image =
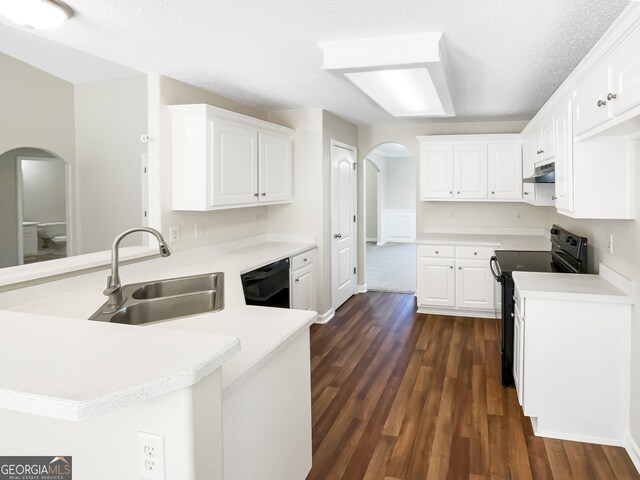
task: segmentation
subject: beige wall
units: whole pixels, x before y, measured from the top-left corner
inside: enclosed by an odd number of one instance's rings
[[[15,265],[17,261],[18,241],[15,152],[10,155],[3,155],[8,151],[24,147],[38,148],[56,155],[72,165],[75,159],[73,98],[73,85],[4,54],[0,53],[0,135],[0,267]]]
[[[147,150],[147,146],[140,141],[140,136],[147,133],[147,75],[75,85],[76,153],[77,162],[75,211],[77,216],[76,228],[77,238],[75,253],[80,254],[108,250],[115,236],[123,230],[144,224],[142,209],[142,156]],[[121,245],[141,245],[141,236],[129,236]]]
[[[331,150],[330,141],[335,140],[355,146],[357,145],[357,126],[330,113],[319,109],[308,110],[270,112],[268,120],[296,129],[294,140],[294,200],[292,204],[268,207],[268,231],[274,233],[286,233],[315,236],[318,246],[318,264],[316,269],[318,290],[318,311],[322,314],[332,311],[331,257]]]
[[[635,282],[636,286],[635,304],[632,311],[631,347],[631,431],[636,443],[640,445],[640,287],[640,224],[639,220],[577,220],[559,214],[554,210],[549,209],[547,220],[548,227],[555,223],[577,234],[587,237],[590,244],[588,251],[590,268],[590,273],[596,273],[600,262],[604,263]],[[613,255],[607,252],[607,242],[609,234],[614,234]],[[636,189],[640,184],[640,169],[636,168]],[[636,209],[640,212],[640,196],[636,198]],[[640,151],[640,142],[638,142],[636,152]],[[640,153],[636,161],[640,161]]]
[[[148,129],[151,140],[148,147],[149,161],[150,225],[159,228],[168,239],[170,227],[177,226],[181,227],[182,237],[180,242],[172,244],[173,250],[182,250],[210,244],[217,244],[266,233],[267,229],[267,211],[264,207],[244,208],[207,212],[195,212],[173,211],[171,203],[172,199],[171,118],[167,105],[204,103],[266,120],[266,112],[247,107],[231,100],[161,75],[151,74],[148,78],[149,108]],[[197,241],[194,237],[194,224],[204,224],[205,236]]]

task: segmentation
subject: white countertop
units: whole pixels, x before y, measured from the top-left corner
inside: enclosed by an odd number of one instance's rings
[[[158,349],[155,342],[139,338],[148,334],[162,343],[164,338],[172,338],[173,332],[167,336],[167,330],[181,330],[191,338],[202,338],[202,342],[210,342],[209,360],[213,365],[220,354],[229,359],[227,351],[214,348],[215,342],[227,342],[231,336],[240,341],[241,351],[222,365],[223,387],[233,388],[315,320],[316,312],[245,306],[240,274],[271,262],[303,252],[315,247],[314,243],[275,242],[263,241],[252,245],[240,244],[236,250],[223,250],[215,246],[177,252],[166,258],[155,258],[121,267],[120,274],[123,284],[213,272],[224,272],[224,311],[186,317],[142,327],[101,323],[86,320],[107,300],[102,293],[108,271],[99,271],[7,292],[0,293],[0,324],[26,318],[37,319],[53,326],[70,321],[83,327],[68,338],[71,345],[91,344],[93,336],[98,336],[106,328],[117,332],[120,344],[128,331],[137,341],[138,355],[167,355]],[[116,379],[90,375],[76,382],[62,382],[63,389],[53,394],[48,387],[36,380],[48,372],[62,371],[62,363],[58,362],[58,348],[52,343],[47,343],[47,330],[39,330],[34,322],[15,329],[10,325],[3,332],[4,341],[24,346],[35,339],[41,344],[43,358],[50,358],[49,362],[39,364],[28,361],[28,349],[21,360],[0,356],[0,364],[10,367],[0,370],[0,407],[16,409],[15,397],[32,413],[61,418],[80,417],[123,406],[122,396],[106,394],[117,386],[112,384]],[[126,398],[135,399],[135,389],[142,393],[147,382],[155,382],[156,388],[149,390],[153,396],[184,388],[172,380],[179,374],[170,368],[165,372],[144,362],[136,374],[138,384]],[[106,403],[99,409],[91,408],[96,396],[86,397],[84,392],[98,392]],[[129,365],[123,363],[115,376],[112,365],[110,376],[127,378]],[[54,397],[67,403],[56,412],[51,403]],[[33,382],[17,383],[22,371]],[[100,365],[100,354],[87,359]],[[176,353],[166,357],[168,364],[175,360]],[[100,353],[105,356],[114,355],[107,349]],[[24,317],[14,313],[36,314]],[[223,340],[215,340],[221,334]]]
[[[440,245],[453,245],[491,246],[496,247],[501,250],[535,250],[548,251],[552,248],[548,237],[541,235],[507,235],[500,233],[493,234],[489,233],[478,234],[476,233],[423,233],[417,237],[416,242],[418,244],[431,245],[435,244]]]
[[[241,348],[237,338],[219,335],[200,335],[184,331],[171,332],[155,328],[139,328],[123,325],[0,311],[0,408],[35,414],[64,420],[81,420],[126,406],[130,403],[147,399],[193,385],[209,374]]]
[[[571,300],[587,302],[634,304],[633,298],[599,275],[553,273],[513,272],[514,283],[522,298],[529,298],[559,300]]]

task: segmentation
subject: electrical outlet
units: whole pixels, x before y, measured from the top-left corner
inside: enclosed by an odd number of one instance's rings
[[[449,217],[451,220],[455,220],[456,214],[455,210],[451,210],[449,213]]]
[[[194,237],[195,239],[199,239],[204,237],[204,224],[195,224],[194,227]]]
[[[613,234],[609,234],[608,236],[607,245],[607,251],[611,254],[613,254]]]
[[[179,226],[173,226],[175,227],[170,227],[169,232],[170,240],[169,238],[170,243],[172,243],[179,242],[181,238],[181,231]]]
[[[522,216],[520,211],[516,212],[515,217],[516,220],[521,220]]]
[[[143,479],[160,480],[165,480],[165,467],[164,444],[164,437],[160,435],[143,432],[138,432],[138,465],[139,477]]]

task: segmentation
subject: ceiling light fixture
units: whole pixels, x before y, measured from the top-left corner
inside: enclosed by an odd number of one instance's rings
[[[57,27],[73,15],[72,9],[58,0],[0,0],[0,14],[6,17],[10,20],[31,29],[49,29]]]
[[[400,117],[455,117],[455,113],[447,80],[447,68],[441,43],[442,33],[432,33],[390,38],[329,42],[324,42],[319,45],[324,50],[324,62],[322,68],[342,73],[364,93],[393,116]]]

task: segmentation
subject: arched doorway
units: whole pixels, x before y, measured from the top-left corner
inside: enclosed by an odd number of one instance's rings
[[[0,267],[8,267],[66,257],[69,250],[68,236],[70,211],[69,190],[69,173],[67,163],[57,155],[39,148],[24,147],[10,150],[0,155],[0,223]]]
[[[365,279],[368,290],[414,293],[416,286],[416,184],[415,180],[416,170],[415,160],[407,148],[397,143],[389,142],[377,146],[365,156],[364,189],[364,213],[366,246],[365,257]]]

